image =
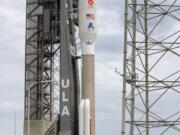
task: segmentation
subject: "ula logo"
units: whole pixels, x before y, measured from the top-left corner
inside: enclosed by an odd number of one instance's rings
[[[88,3],[91,7],[94,3],[94,0],[88,0]]]
[[[66,116],[70,116],[70,112],[69,107],[67,104],[68,104],[70,100],[69,97],[67,97],[68,94],[66,90],[68,90],[70,86],[70,79],[64,80],[63,78],[61,81],[61,87],[63,91],[62,92],[62,98],[61,96],[62,100],[62,109],[61,116],[64,116],[62,117]]]

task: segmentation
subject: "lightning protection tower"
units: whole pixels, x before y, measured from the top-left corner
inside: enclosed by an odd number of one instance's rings
[[[180,135],[180,38],[180,0],[125,0],[125,25],[124,48],[124,68],[123,79],[122,124],[121,135]]]

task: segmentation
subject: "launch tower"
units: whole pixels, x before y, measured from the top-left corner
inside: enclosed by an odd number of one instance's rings
[[[125,24],[124,47],[124,62],[123,85],[122,122],[121,135],[176,135],[180,134],[180,85],[180,38],[180,0],[125,0]]]
[[[80,135],[86,133],[86,135],[95,135],[95,118],[94,71],[94,55],[96,31],[96,1],[94,0],[27,0],[26,7],[26,37],[25,60],[25,86],[24,129],[24,135]],[[88,112],[83,112],[85,108]],[[81,54],[79,50],[82,50],[82,56]],[[80,72],[82,64],[82,73]],[[82,62],[78,61],[82,58]],[[86,127],[82,125],[87,125]]]

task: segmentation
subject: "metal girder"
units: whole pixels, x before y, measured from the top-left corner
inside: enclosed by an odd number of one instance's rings
[[[80,98],[79,85],[79,70],[77,52],[77,35],[76,30],[78,27],[78,1],[76,0],[27,0],[27,4],[26,23],[26,40],[25,75],[25,121],[41,120],[45,120],[55,122],[50,127],[45,134],[50,135],[54,135],[58,134],[63,135],[69,134],[70,135],[78,135],[78,106]],[[29,133],[29,123],[27,123],[27,130]],[[56,115],[55,111],[56,108],[58,110]],[[57,119],[57,114],[59,115],[58,120]]]
[[[156,134],[161,135],[178,135],[180,132],[180,106],[179,102],[180,96],[179,85],[180,73],[179,69],[180,65],[180,45],[179,47],[180,35],[179,31],[180,23],[180,2],[177,0],[125,0],[125,25],[124,48],[124,62],[123,85],[122,125],[121,130],[121,135],[152,135]]]
[[[56,60],[59,52],[60,44],[60,40],[58,36],[60,32],[59,18],[57,13],[58,13],[59,8],[56,0],[27,0],[26,13],[26,39],[25,62],[25,120],[28,120],[28,116],[30,120],[53,120],[54,114],[54,93],[55,79],[56,81],[55,75],[60,73],[56,69],[55,71],[56,65],[60,62]]]

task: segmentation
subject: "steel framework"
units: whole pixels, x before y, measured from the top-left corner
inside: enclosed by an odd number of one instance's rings
[[[53,120],[54,114],[54,97],[55,89],[59,90],[60,85],[57,87],[58,82],[57,82],[60,75],[60,70],[57,70],[60,61],[57,61],[60,51],[60,40],[58,36],[60,32],[59,15],[59,7],[58,1],[54,0],[27,0],[26,15],[26,39],[25,62],[25,120]]]
[[[33,131],[39,130],[34,134],[39,134],[54,135],[58,134],[63,135],[78,135],[78,106],[80,98],[80,94],[79,69],[78,61],[80,57],[77,56],[77,46],[79,41],[78,28],[78,0],[27,0],[26,13],[26,38],[25,61],[25,130],[25,134],[29,135],[34,133]],[[33,129],[33,121],[37,122],[35,128],[38,129]],[[38,128],[43,125],[43,128]],[[44,123],[40,122],[43,121]]]
[[[123,94],[122,109],[122,122],[121,135],[180,135],[180,38],[180,0],[125,0],[125,25],[124,48]]]

